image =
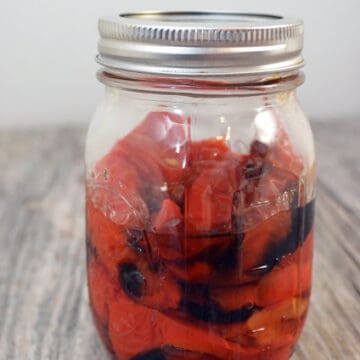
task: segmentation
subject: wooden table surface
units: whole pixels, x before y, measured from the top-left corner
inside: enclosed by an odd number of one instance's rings
[[[1,251],[0,272],[0,359],[62,359],[106,359],[93,327],[88,307],[85,272],[83,168],[82,156],[85,132],[81,129],[41,129],[43,130],[0,131],[0,247]],[[360,197],[359,122],[344,121],[317,123],[313,126],[316,134],[319,158],[316,227],[316,244],[312,303],[305,329],[294,354],[292,360],[360,359]]]

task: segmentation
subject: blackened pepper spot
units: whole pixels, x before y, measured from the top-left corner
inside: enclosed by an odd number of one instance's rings
[[[314,200],[306,204],[305,208],[305,212],[304,231],[304,240],[305,240],[312,228],[314,223],[315,211],[315,198]]]
[[[260,140],[256,140],[252,142],[250,149],[250,154],[254,156],[258,156],[264,158],[268,153],[269,149],[269,145],[266,144],[259,141]]]
[[[244,165],[242,170],[245,178],[246,179],[250,180],[259,178],[265,174],[271,169],[272,165],[269,161],[265,161],[265,160],[259,157],[252,157],[254,158],[249,158],[245,164]]]
[[[179,281],[179,284],[184,292],[194,292],[206,295],[207,296],[209,296],[210,293],[209,286],[208,284],[199,283],[187,282],[183,281]]]
[[[170,345],[167,345],[163,347],[163,351],[167,358],[170,359],[179,359],[186,360],[190,359],[197,360],[201,359],[202,360],[221,360],[217,357],[215,357],[212,355],[206,354],[202,352],[197,352],[189,350],[186,350],[182,348],[174,347]]]
[[[311,230],[313,226],[314,217],[314,213],[315,199],[304,206],[305,207],[300,207],[293,210],[292,215],[292,229],[291,233],[292,239],[295,247],[296,244],[295,250],[298,246],[302,246],[306,238]]]
[[[221,309],[219,305],[215,302],[209,302],[199,303],[185,299],[182,299],[180,303],[181,307],[194,318],[210,323],[228,324],[235,323],[243,322],[249,319],[253,313],[261,309],[259,306],[251,304],[251,306],[248,304],[244,306],[239,309],[229,311],[225,311]]]
[[[183,281],[178,282],[182,290],[183,295],[185,299],[190,299],[188,298],[195,299],[201,299],[201,301],[208,301],[206,300],[210,298],[210,289],[208,284],[196,283],[187,282]]]
[[[255,158],[249,158],[243,167],[243,173],[246,179],[250,179],[259,177],[261,175],[262,171],[262,161]]]
[[[267,248],[261,263],[262,265],[266,265],[266,272],[271,271],[274,266],[278,263],[282,256],[292,253],[300,246],[302,246],[313,225],[314,215],[314,201],[311,201],[303,207],[297,207],[292,210],[291,221],[291,230],[287,237],[279,241],[274,243]]]
[[[143,275],[133,263],[127,262],[119,265],[119,281],[121,284],[124,291],[131,297],[138,298],[142,296],[144,290],[145,284],[145,279]]]
[[[231,224],[231,232],[234,234],[241,233],[243,224],[242,210],[242,196],[240,192],[241,191],[236,191],[233,195],[232,203]]]
[[[166,360],[166,358],[161,349],[155,349],[145,353],[137,355],[130,360]]]
[[[213,262],[214,266],[217,271],[223,272],[234,268],[239,266],[239,247],[240,247],[244,237],[243,234],[236,234],[233,239],[224,253]]]
[[[144,243],[143,238],[144,240],[144,235],[143,230],[134,229],[130,230],[126,230],[127,238],[129,246],[136,250],[138,253],[144,252]]]

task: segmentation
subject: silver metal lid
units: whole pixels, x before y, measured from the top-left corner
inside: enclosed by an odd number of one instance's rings
[[[207,78],[290,72],[296,70],[305,64],[301,53],[303,46],[303,24],[301,20],[284,18],[280,16],[257,14],[248,14],[217,12],[145,12],[122,14],[116,17],[107,17],[99,19],[99,32],[101,37],[98,44],[99,53],[96,60],[113,73],[133,72],[165,76]]]

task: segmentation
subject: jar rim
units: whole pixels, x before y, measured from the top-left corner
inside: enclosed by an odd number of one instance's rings
[[[188,78],[160,77],[156,76],[134,77],[127,77],[125,72],[121,74],[114,74],[104,69],[97,72],[97,79],[106,86],[142,93],[158,93],[182,95],[194,97],[199,96],[204,97],[249,96],[254,96],[275,93],[290,91],[303,84],[305,79],[303,72],[296,71],[282,76],[273,76],[238,78],[236,82],[216,79],[209,80]]]
[[[276,15],[227,12],[209,12],[148,12],[126,13],[116,16],[100,18],[97,62],[112,72],[125,71],[134,73],[153,74],[177,77],[191,77],[204,79],[231,77],[235,75],[244,76],[255,74],[265,74],[291,72],[300,68],[305,64],[302,56],[303,40],[303,24],[301,20],[288,18]]]

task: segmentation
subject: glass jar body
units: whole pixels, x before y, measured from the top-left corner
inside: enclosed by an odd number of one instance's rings
[[[311,129],[297,100],[294,89],[270,93],[258,89],[244,93],[225,88],[216,92],[169,91],[150,91],[139,84],[135,90],[113,85],[106,87],[104,97],[96,112],[88,133],[86,149],[86,199],[89,295],[95,322],[105,345],[117,359],[288,359],[305,321],[310,296],[313,242],[314,189],[315,154]]]

